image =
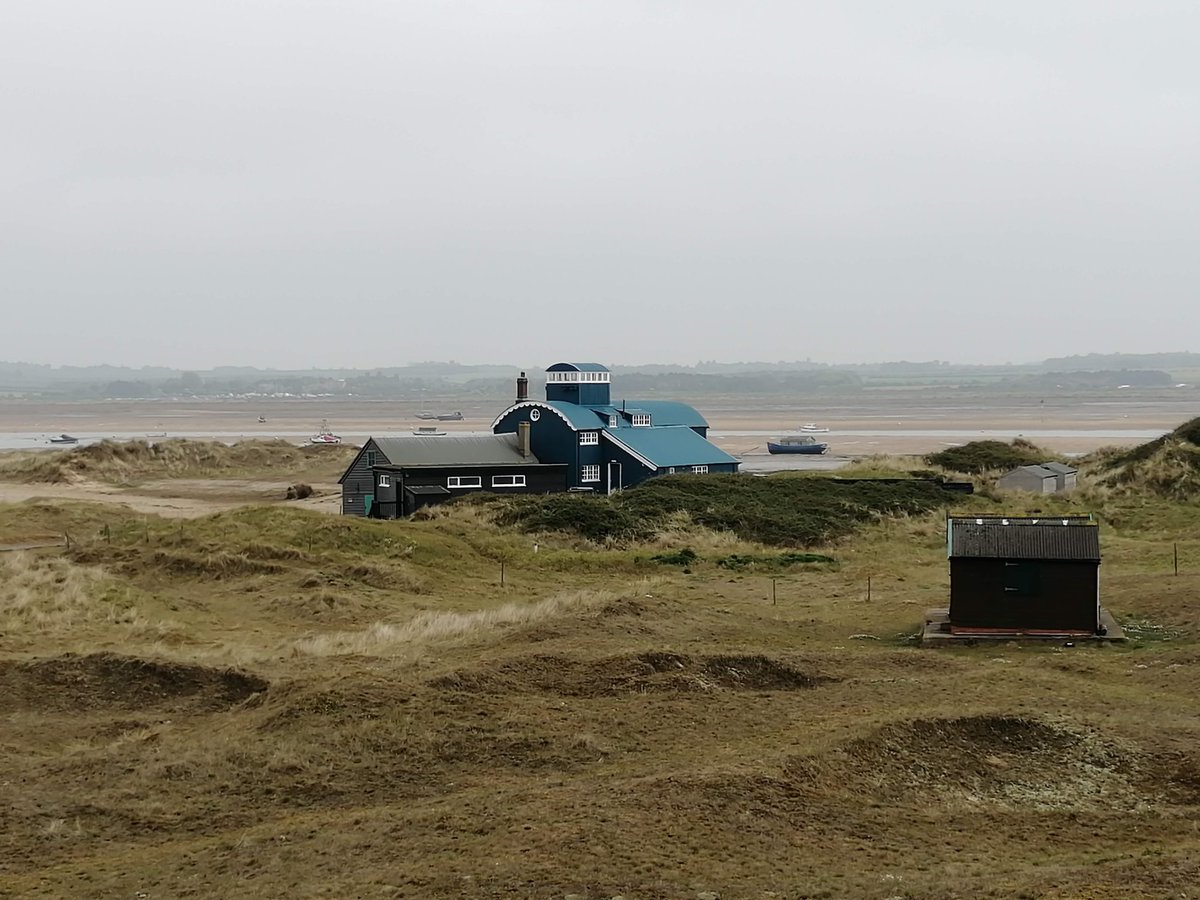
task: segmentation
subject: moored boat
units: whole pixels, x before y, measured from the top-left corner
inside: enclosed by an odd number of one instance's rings
[[[328,425],[326,420],[323,420],[320,432],[310,438],[310,443],[315,444],[340,444],[341,437],[332,433]]]
[[[800,425],[798,430],[803,433],[811,434],[814,433],[829,433],[830,429],[828,427],[820,426],[815,423],[806,423],[801,425]]]
[[[56,444],[77,444],[80,439],[64,433],[57,436],[49,438],[49,443]]]
[[[768,441],[767,446],[770,454],[800,454],[817,455],[826,453],[829,445],[808,436],[799,435],[797,436],[785,436],[776,441]]]

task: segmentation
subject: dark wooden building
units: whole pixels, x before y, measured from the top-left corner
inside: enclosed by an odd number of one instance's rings
[[[1011,634],[1080,636],[1102,634],[1099,586],[1100,547],[1097,525],[1088,517],[1033,518],[1029,517],[956,517],[948,520],[947,537],[950,577],[949,623],[951,634]]]
[[[660,474],[735,473],[740,461],[707,440],[708,424],[698,411],[685,403],[661,400],[611,400],[611,371],[596,363],[555,363],[546,370],[545,400],[530,399],[524,371],[517,380],[516,401],[492,422],[496,434],[515,433],[524,427],[531,430],[531,446],[539,459],[567,465],[567,489],[610,494]]]
[[[512,434],[437,436],[371,437],[341,477],[343,514],[392,519],[407,515],[424,506],[434,505],[471,492],[490,491],[501,493],[549,493],[566,491],[567,466],[560,464],[543,464],[530,450],[528,429]]]

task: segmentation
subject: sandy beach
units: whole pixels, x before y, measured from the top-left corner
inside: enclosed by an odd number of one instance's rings
[[[1098,395],[1056,400],[970,397],[936,400],[876,394],[784,406],[773,400],[745,398],[691,401],[708,420],[713,441],[735,455],[764,451],[767,438],[794,430],[807,421],[829,428],[830,453],[850,456],[927,453],[972,440],[990,438],[1008,440],[1020,435],[1061,453],[1080,454],[1106,445],[1131,445],[1147,441],[1195,416],[1200,403],[1195,391],[1149,397]],[[281,438],[301,443],[318,431],[323,421],[346,442],[360,443],[372,434],[409,434],[421,425],[435,424],[447,433],[488,432],[505,401],[451,402],[446,411],[462,409],[463,421],[433,422],[419,420],[416,402],[316,399],[52,402],[10,401],[0,402],[0,449],[47,447],[47,437],[65,432],[85,440],[172,437],[205,438],[233,441],[245,438]]]

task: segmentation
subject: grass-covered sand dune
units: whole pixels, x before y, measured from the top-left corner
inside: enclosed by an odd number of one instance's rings
[[[90,480],[114,483],[126,483],[138,480],[223,475],[243,475],[297,477],[317,467],[323,472],[344,470],[359,449],[348,445],[297,445],[281,439],[265,440],[245,440],[230,444],[214,441],[166,439],[153,441],[103,441],[66,450],[12,452],[0,454],[0,480],[56,484]]]
[[[664,479],[611,503],[580,498],[451,504],[414,521],[374,522],[281,505],[230,510],[182,522],[141,515],[118,505],[47,500],[0,506],[0,543],[35,533],[72,533],[72,549],[0,554],[0,783],[0,897],[284,897],[735,898],[1188,897],[1200,881],[1200,729],[1195,698],[1200,691],[1200,513],[1193,502],[1086,487],[1072,497],[957,496],[926,485],[856,488],[822,478]],[[1036,512],[1093,512],[1102,526],[1104,600],[1133,635],[1125,646],[1020,645],[924,650],[913,642],[925,609],[945,603],[945,512]]]
[[[1099,483],[1122,495],[1132,497],[1149,495],[1183,501],[1196,499],[1200,494],[1200,418],[1190,420],[1162,437],[1131,449],[1110,449],[1093,453],[1088,461]]]

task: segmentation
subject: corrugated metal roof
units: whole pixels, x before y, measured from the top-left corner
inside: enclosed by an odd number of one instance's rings
[[[397,466],[509,465],[535,465],[539,462],[532,454],[522,457],[518,449],[518,435],[510,433],[481,435],[373,437],[375,444],[386,459],[387,464]]]
[[[962,523],[1012,525],[1026,525],[1049,524],[1064,526],[1069,525],[1088,525],[1093,524],[1093,519],[1090,515],[1016,516],[986,515],[976,516],[950,516],[948,521],[955,525]]]
[[[948,525],[950,531],[949,554],[950,558],[977,558],[1100,561],[1099,530],[1097,526],[1078,522],[1064,525],[1059,520],[1039,521],[1036,525],[1029,521],[1013,520],[1007,525],[988,520],[979,525],[974,519],[951,519]]]
[[[638,411],[650,413],[652,424],[656,426],[660,425],[667,426],[682,425],[690,427],[707,427],[708,423],[698,411],[689,405],[678,401],[640,400],[627,400],[626,405],[631,412],[635,406]]]
[[[736,459],[711,443],[687,426],[652,426],[623,429],[603,432],[605,438],[648,460],[659,468],[737,463]]]

